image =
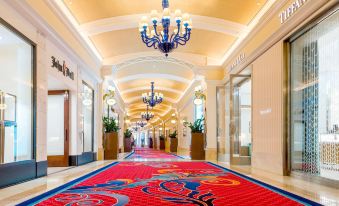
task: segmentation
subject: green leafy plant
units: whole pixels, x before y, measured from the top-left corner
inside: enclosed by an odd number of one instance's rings
[[[103,126],[106,133],[115,132],[116,132],[120,129],[118,125],[116,120],[112,117],[103,117]]]
[[[175,130],[174,132],[169,134],[169,137],[172,138],[176,138],[177,136],[177,131]]]
[[[162,133],[159,137],[160,140],[165,140],[164,134],[163,136]]]
[[[193,124],[190,122],[184,122],[184,123],[185,128],[187,126],[190,128],[192,133],[203,133],[204,121],[204,117],[200,117],[202,118],[195,120]]]
[[[124,137],[126,138],[130,138],[132,135],[132,134],[131,130],[127,129],[126,129],[124,133]]]

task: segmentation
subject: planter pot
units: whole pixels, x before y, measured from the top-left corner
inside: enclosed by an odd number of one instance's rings
[[[118,155],[118,133],[114,132],[110,133],[105,133],[104,136],[104,159],[107,160],[112,160],[117,159]]]
[[[153,148],[153,139],[151,138],[149,138],[149,148]]]
[[[204,148],[205,142],[205,138],[203,133],[192,133],[191,140],[191,159],[194,160],[204,160],[205,158],[205,152]]]
[[[165,138],[165,152],[170,152],[170,142],[169,138]]]
[[[170,138],[170,152],[177,152],[178,142],[178,138]]]
[[[124,152],[131,152],[132,148],[131,142],[131,138],[124,138]]]
[[[160,150],[165,150],[165,140],[164,139],[160,139]]]

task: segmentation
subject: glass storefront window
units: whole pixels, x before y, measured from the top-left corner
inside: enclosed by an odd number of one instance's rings
[[[83,152],[89,152],[93,151],[94,128],[94,91],[87,83],[83,82],[82,87],[83,85],[82,92],[82,114],[83,134]]]
[[[6,27],[0,23],[0,78],[0,163],[7,163],[25,160],[29,160],[33,159],[33,76],[33,46]]]
[[[331,179],[339,180],[339,80],[339,60],[338,56],[339,52],[339,12],[338,10],[299,36],[291,42],[291,146],[291,167],[292,171],[298,171],[309,175],[325,177]]]

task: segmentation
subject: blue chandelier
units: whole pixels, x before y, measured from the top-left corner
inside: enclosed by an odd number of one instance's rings
[[[135,127],[133,127],[133,129],[136,133],[138,130],[138,126],[137,121]]]
[[[147,109],[146,112],[142,112],[141,114],[141,118],[146,120],[147,121],[148,121],[154,117],[154,114],[151,112],[149,112],[149,105],[147,105]]]
[[[143,121],[139,121],[138,120],[137,125],[142,128],[147,125],[147,123]]]
[[[171,13],[170,13],[168,0],[162,0],[163,13],[162,14],[161,22],[163,30],[161,31],[157,30],[157,25],[159,21],[159,16],[156,10],[151,10],[151,20],[153,24],[153,29],[152,27],[151,32],[148,26],[148,18],[145,16],[143,16],[139,25],[139,30],[141,34],[142,41],[146,44],[147,47],[152,47],[155,49],[159,49],[167,57],[170,52],[178,47],[178,45],[184,45],[190,40],[190,36],[192,27],[192,22],[189,15],[186,12],[182,15],[180,10],[176,10],[174,14],[176,24],[176,28],[171,34],[170,31]]]
[[[142,96],[143,102],[153,108],[155,106],[158,104],[159,104],[163,101],[163,97],[164,97],[162,93],[154,92],[154,82],[151,82],[151,92],[147,93],[143,93]]]

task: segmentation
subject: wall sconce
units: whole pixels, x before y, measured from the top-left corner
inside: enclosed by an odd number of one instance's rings
[[[201,105],[203,102],[203,100],[206,100],[206,97],[201,88],[199,87],[200,88],[196,88],[194,95],[195,96],[194,103],[194,104],[199,105]]]

